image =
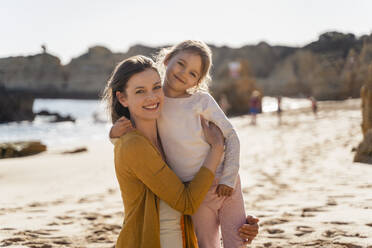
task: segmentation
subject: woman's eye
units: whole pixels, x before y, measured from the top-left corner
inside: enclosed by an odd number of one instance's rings
[[[154,89],[155,90],[163,88],[159,85],[160,86],[155,86]]]
[[[139,90],[134,93],[138,94],[143,93],[145,92],[143,90]]]

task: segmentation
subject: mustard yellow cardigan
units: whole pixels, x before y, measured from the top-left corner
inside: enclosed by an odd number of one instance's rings
[[[116,248],[160,248],[159,198],[166,202],[169,206],[186,215],[192,215],[201,204],[213,181],[214,175],[209,169],[202,167],[191,182],[185,185],[180,180],[166,164],[158,151],[147,138],[138,131],[133,131],[121,137],[115,144],[115,165],[116,175],[119,183],[125,211],[124,218],[124,223],[116,244]],[[198,247],[190,216],[184,218],[184,243],[185,247],[190,248]]]

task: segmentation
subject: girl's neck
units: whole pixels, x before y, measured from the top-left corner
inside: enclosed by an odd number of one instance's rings
[[[147,121],[143,120],[139,121],[138,120],[133,123],[138,131],[139,131],[147,138],[156,146],[158,146],[158,142],[157,127],[156,120]]]
[[[175,91],[168,86],[167,86],[166,82],[164,82],[163,91],[165,96],[171,98],[181,98],[188,97],[191,95],[185,91],[184,92],[176,91]]]

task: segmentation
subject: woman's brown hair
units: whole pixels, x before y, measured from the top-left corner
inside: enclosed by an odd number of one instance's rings
[[[140,55],[134,56],[124,60],[118,63],[108,81],[105,88],[103,93],[102,100],[106,102],[107,110],[111,117],[112,123],[116,122],[120,117],[124,116],[128,119],[130,119],[130,113],[128,108],[123,106],[119,101],[116,96],[116,92],[118,91],[124,94],[126,94],[127,83],[132,76],[136,74],[144,71],[148,69],[152,69],[158,72],[158,71],[153,60],[145,56]]]

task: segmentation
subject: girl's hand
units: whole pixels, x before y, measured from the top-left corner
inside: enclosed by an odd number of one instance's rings
[[[109,133],[110,138],[118,138],[123,135],[135,129],[132,125],[131,121],[127,119],[123,116],[115,122],[110,131],[110,135]]]
[[[216,193],[218,196],[219,197],[224,197],[224,196],[228,197],[232,195],[233,190],[234,189],[228,186],[223,184],[219,184],[216,189]]]
[[[203,129],[204,134],[207,142],[208,143],[210,144],[212,148],[221,148],[223,151],[224,143],[224,138],[222,133],[219,127],[213,123],[206,120],[201,116],[201,125]]]
[[[244,243],[246,245],[251,243],[258,233],[259,228],[258,221],[259,223],[259,219],[253,216],[248,215],[246,219],[247,223],[248,224],[243,224],[239,229],[239,236],[245,240]]]

